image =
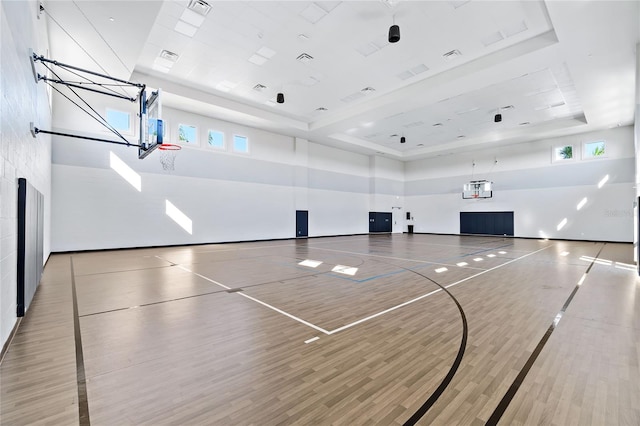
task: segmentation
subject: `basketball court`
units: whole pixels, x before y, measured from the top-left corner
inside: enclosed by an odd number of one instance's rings
[[[501,424],[529,423],[623,423],[637,417],[638,382],[629,382],[626,375],[636,365],[628,355],[637,346],[632,328],[618,328],[608,324],[635,326],[632,314],[618,298],[636,286],[634,268],[626,244],[534,240],[492,237],[420,235],[374,235],[126,250],[52,255],[34,303],[32,320],[22,326],[13,346],[19,348],[30,332],[46,334],[56,311],[47,308],[47,299],[60,299],[73,306],[82,333],[73,337],[73,323],[55,325],[58,335],[65,335],[81,346],[88,415],[94,424],[406,424],[420,412],[419,424],[488,424],[502,408]],[[10,372],[18,350],[10,352],[3,366],[3,416],[29,416],[10,401],[16,398],[25,375]],[[50,382],[75,381],[75,370],[54,369]],[[72,419],[75,389],[71,387],[65,410]],[[73,343],[52,353],[68,351],[73,359]],[[603,291],[609,294],[606,306],[600,306]],[[575,376],[588,368],[590,375]],[[515,383],[518,392],[508,394]]]
[[[0,425],[499,425],[640,425],[640,316],[637,304],[640,208],[637,149],[640,90],[632,91],[639,72],[637,4],[631,2],[471,1],[421,2],[222,2],[168,1],[152,2],[2,2],[3,65],[3,145],[0,154],[0,267]]]

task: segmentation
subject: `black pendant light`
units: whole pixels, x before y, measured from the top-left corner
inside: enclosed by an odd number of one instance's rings
[[[399,41],[400,39],[400,30],[399,26],[394,24],[389,29],[388,37],[388,41],[391,43],[395,43]]]
[[[284,93],[278,93],[277,96],[276,101],[277,99],[277,103],[282,104],[285,102],[284,97]]]

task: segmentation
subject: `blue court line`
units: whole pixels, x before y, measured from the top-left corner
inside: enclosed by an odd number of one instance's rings
[[[317,274],[327,275],[336,278],[356,283],[365,283],[377,279],[395,275],[408,271],[404,269],[400,269],[398,270],[376,275],[367,278],[359,279],[351,278],[342,274],[331,273],[333,271],[323,272],[318,271]],[[437,259],[432,262],[423,263],[413,268],[413,270],[417,270],[458,259],[477,255],[484,252],[496,250],[510,246],[510,244],[506,244],[501,246],[479,250],[475,252],[443,259]],[[303,271],[309,272],[309,268],[300,266],[297,263],[295,266],[284,262],[270,261],[266,261],[269,263],[276,264]],[[388,254],[380,252],[379,256],[384,256]],[[364,254],[358,254],[365,257],[370,253]]]
[[[474,256],[484,252],[497,250],[503,248],[510,246],[510,244],[505,244],[497,247],[479,250],[478,251],[462,255],[448,258],[444,259],[436,259],[435,261],[421,264],[411,269],[416,270],[447,262],[452,260],[459,259],[470,256]],[[399,274],[408,271],[404,270],[398,270],[394,271],[369,277],[361,279],[360,280],[339,275],[330,273],[326,273],[326,275],[341,279],[357,283],[362,283],[370,281],[377,279]],[[366,256],[366,254],[362,254],[362,256]]]

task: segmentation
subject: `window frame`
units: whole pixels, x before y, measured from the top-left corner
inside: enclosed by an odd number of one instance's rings
[[[107,123],[115,128],[120,133],[124,135],[130,136],[134,136],[135,131],[136,127],[135,125],[135,121],[132,116],[132,112],[123,111],[119,109],[111,108],[107,107],[104,118]],[[110,112],[122,114],[126,115],[128,117],[129,129],[119,129],[114,126],[109,120],[109,114]],[[105,129],[106,132],[111,132],[111,130]]]
[[[249,137],[244,135],[234,133],[233,135],[232,146],[232,152],[245,155],[250,154],[250,150]],[[236,149],[236,138],[244,138],[245,140],[246,146],[246,150],[244,151],[240,151]]]
[[[565,144],[561,145],[556,145],[552,147],[551,152],[552,162],[554,163],[575,161],[576,155],[575,146],[572,144]],[[570,158],[562,158],[558,156],[558,152],[568,147],[571,147],[572,155]]]
[[[207,130],[207,147],[212,149],[219,150],[226,150],[227,143],[226,142],[226,135],[224,131],[212,129],[211,128]],[[216,133],[222,135],[222,145],[220,146],[216,145],[212,145],[209,141],[212,133]]]
[[[199,141],[198,126],[190,124],[182,123],[178,123],[177,130],[176,138],[176,142],[182,145],[187,146],[199,146]],[[182,127],[188,127],[194,129],[194,141],[184,140],[180,140],[180,132]]]
[[[602,139],[603,140],[595,140],[587,141],[583,142],[582,147],[582,160],[591,160],[596,159],[607,158],[606,140]],[[594,145],[596,144],[602,144],[603,149],[602,154],[596,155],[592,155],[589,151],[587,147],[589,145]]]

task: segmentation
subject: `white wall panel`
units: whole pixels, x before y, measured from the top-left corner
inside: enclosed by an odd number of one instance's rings
[[[0,40],[2,44],[0,51],[0,156],[0,346],[4,344],[16,322],[17,250],[17,179],[23,177],[44,196],[44,233],[43,262],[50,254],[51,182],[51,140],[44,134],[32,139],[29,128],[30,122],[34,122],[38,127],[46,129],[51,127],[51,114],[49,100],[43,83],[35,84],[28,55],[30,48],[40,54],[46,54],[48,50],[46,20],[36,18],[38,3],[34,1],[1,1],[0,6]]]

